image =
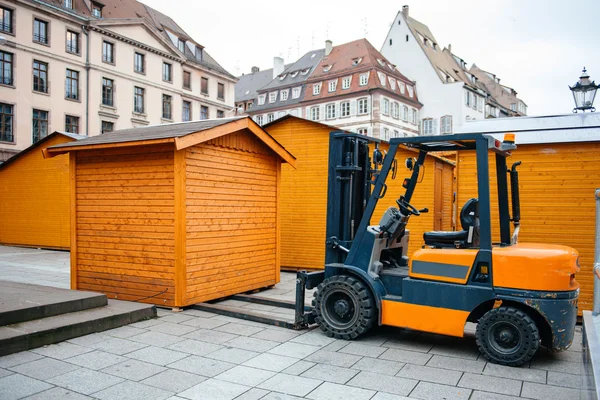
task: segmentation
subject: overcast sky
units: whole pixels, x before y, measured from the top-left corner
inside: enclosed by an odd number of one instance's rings
[[[569,113],[575,105],[568,87],[576,82],[584,65],[593,79],[600,83],[600,1],[596,0],[436,0],[402,1],[310,0],[292,1],[258,0],[201,1],[195,0],[141,0],[147,4],[170,16],[211,54],[222,66],[235,75],[249,73],[251,66],[258,66],[262,69],[271,68],[273,56],[281,56],[289,63],[308,51],[324,47],[324,41],[329,38],[337,45],[365,37],[380,50],[391,24],[402,5],[409,4],[411,16],[429,26],[440,46],[452,45],[452,50],[470,65],[475,62],[480,68],[497,74],[503,84],[513,87],[529,107],[529,115],[541,115]]]

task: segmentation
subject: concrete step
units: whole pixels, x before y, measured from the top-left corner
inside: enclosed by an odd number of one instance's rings
[[[106,306],[107,300],[105,295],[97,293],[69,290],[44,286],[2,281],[0,285],[0,326],[13,324],[89,309]]]
[[[0,327],[0,356],[1,356],[67,340],[72,338],[119,327],[142,320],[156,317],[156,307],[152,305],[114,300],[108,300],[108,304],[103,307],[92,308],[75,312],[38,319]]]

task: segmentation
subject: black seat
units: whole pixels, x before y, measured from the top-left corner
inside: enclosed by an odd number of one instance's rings
[[[462,231],[439,231],[425,232],[423,236],[426,245],[436,247],[457,247],[461,248],[468,247],[478,241],[478,199],[470,198],[461,209],[460,218]]]

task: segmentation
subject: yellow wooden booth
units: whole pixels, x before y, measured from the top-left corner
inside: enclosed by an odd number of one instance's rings
[[[109,297],[175,307],[184,306],[272,285],[279,281],[279,195],[281,162],[294,163],[294,157],[248,117],[160,125],[119,131],[72,143],[54,146],[48,149],[49,156],[70,152],[71,218],[71,288],[102,292]]]
[[[286,165],[282,166],[281,202],[281,268],[290,270],[301,269],[324,269],[327,202],[327,177],[330,131],[338,129],[328,125],[288,115],[264,126],[265,130],[297,158],[295,170]],[[452,230],[453,164],[441,158],[428,156],[426,161],[421,184],[417,188],[411,203],[421,208],[428,207],[430,212],[411,219],[409,227],[410,233],[410,241],[409,254],[423,245],[422,232],[434,230]],[[404,166],[404,160],[409,157],[416,157],[418,153],[407,149],[399,149],[396,156],[399,168],[395,181],[388,177],[388,188],[386,197],[380,200],[371,223],[377,223],[387,208],[396,204],[395,200],[405,191],[402,187],[403,178],[411,176]],[[382,143],[379,148],[386,151],[388,143]]]
[[[55,132],[22,151],[0,165],[0,244],[60,249],[68,249],[70,244],[69,225],[69,159],[66,155],[44,161],[43,151],[51,146],[75,141],[86,137],[69,133]]]

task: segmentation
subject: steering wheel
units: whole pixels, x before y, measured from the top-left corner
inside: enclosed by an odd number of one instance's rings
[[[397,203],[403,214],[411,214],[416,216],[420,216],[420,211],[415,207],[407,202],[402,198],[397,200]]]

